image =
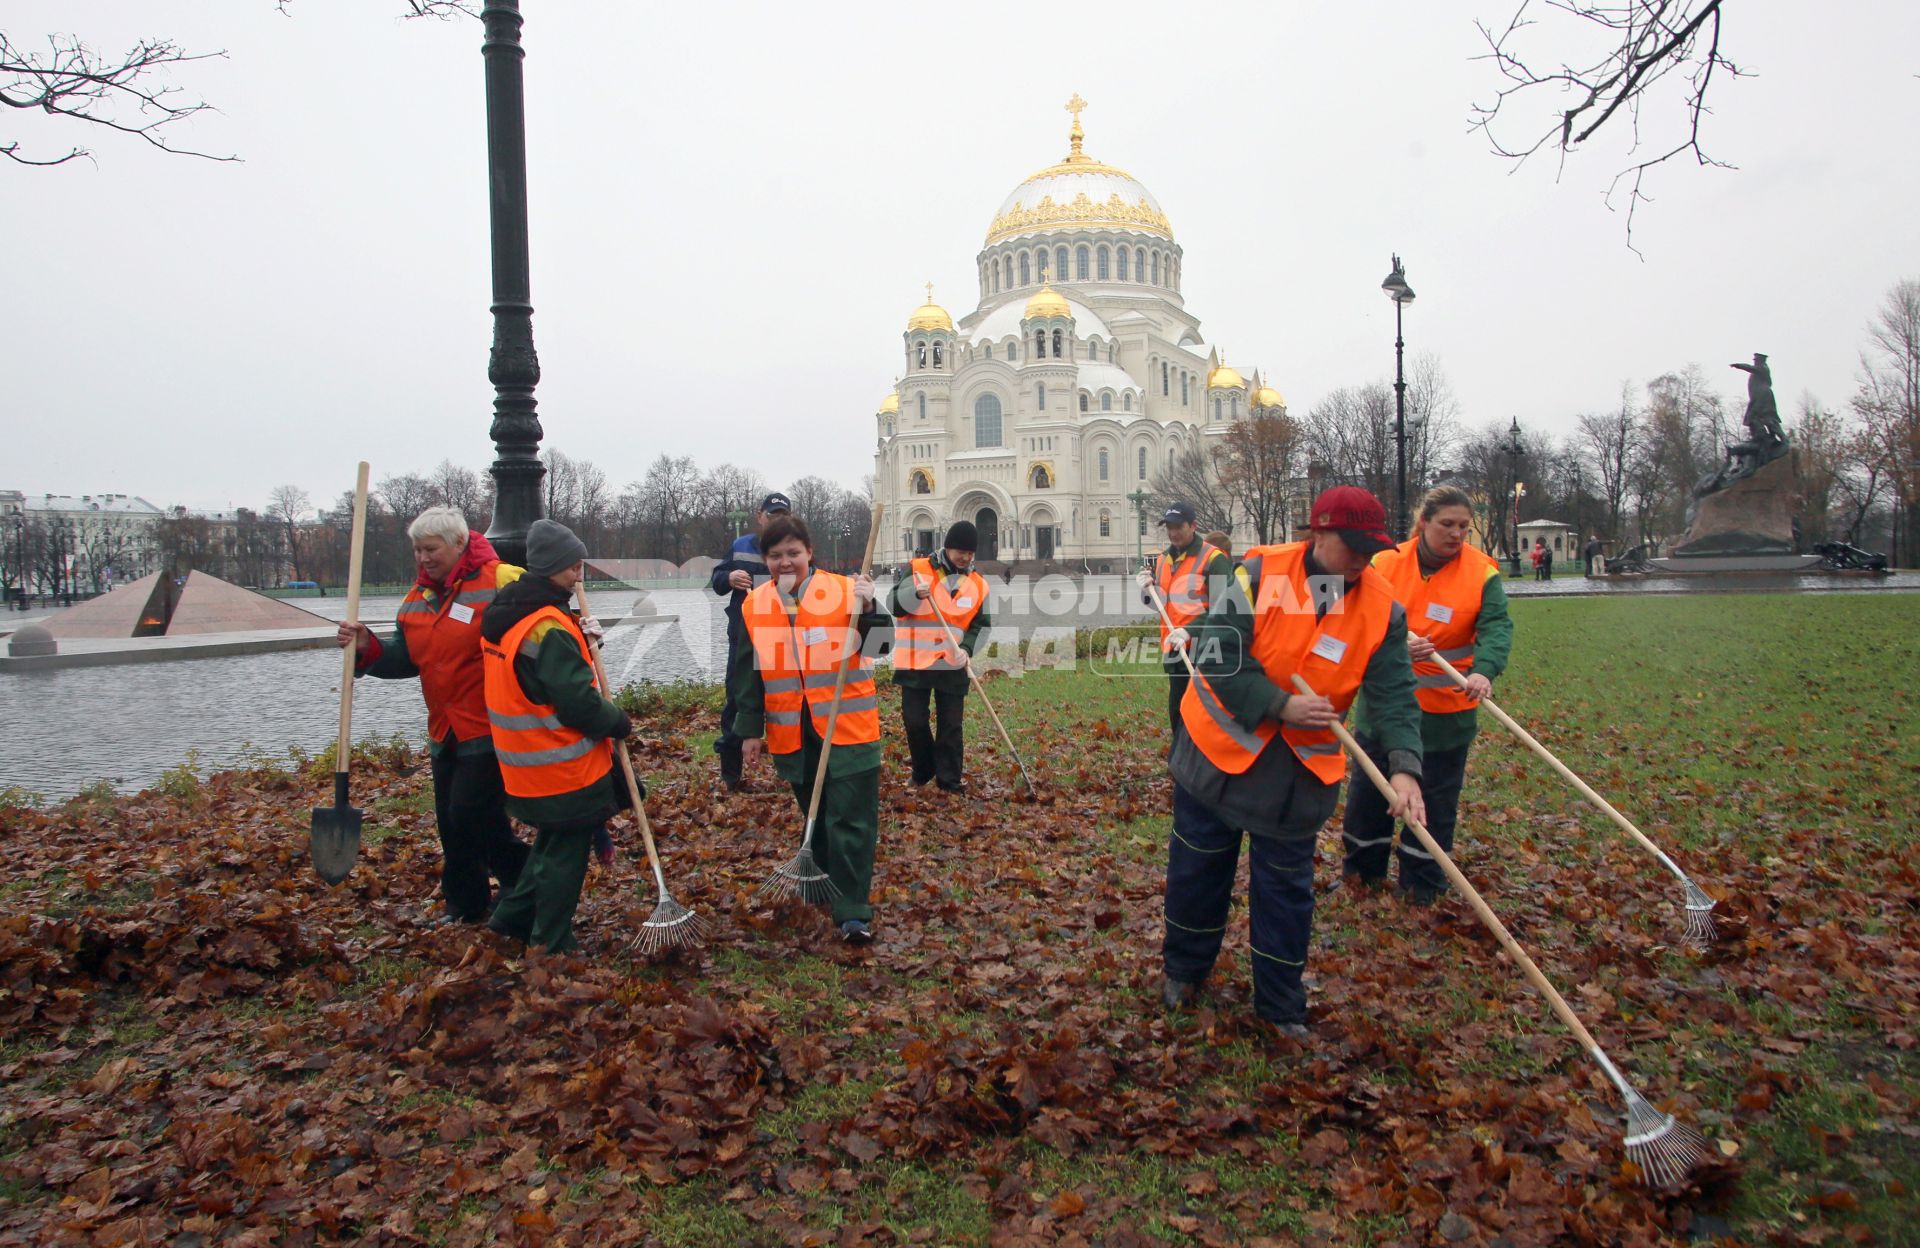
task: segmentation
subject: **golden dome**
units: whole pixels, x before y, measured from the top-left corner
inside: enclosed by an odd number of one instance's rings
[[[927,301],[915,310],[910,317],[907,328],[909,332],[920,330],[942,331],[950,333],[954,331],[954,323],[946,310],[932,301],[932,282],[926,284]]]
[[[889,391],[877,411],[882,414],[898,414],[900,410],[900,400],[897,391]]]
[[[1210,370],[1207,380],[1207,389],[1226,388],[1241,389],[1246,388],[1244,378],[1232,367],[1223,362],[1217,364]]]
[[[1127,172],[1085,155],[1079,113],[1087,104],[1076,94],[1066,108],[1075,117],[1070,134],[1070,151],[1064,159],[1027,177],[1005,200],[990,225],[986,241],[989,246],[1016,236],[1054,231],[1108,228],[1151,234],[1172,241],[1171,225],[1150,192]]]
[[[1024,318],[1028,319],[1045,318],[1072,318],[1071,308],[1066,298],[1043,282],[1042,288],[1031,297],[1025,305]]]
[[[1283,397],[1270,386],[1261,385],[1255,392],[1251,401],[1251,406],[1256,409],[1284,408],[1285,404]]]

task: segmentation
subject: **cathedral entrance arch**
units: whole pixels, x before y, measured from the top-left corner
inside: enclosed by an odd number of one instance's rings
[[[979,538],[978,560],[997,560],[1007,556],[1018,537],[1010,530],[1003,534],[1002,526],[1016,516],[1011,500],[999,486],[983,482],[973,482],[959,488],[952,514],[956,519],[969,519],[975,524]]]
[[[973,522],[978,532],[978,551],[977,558],[983,560],[997,560],[999,556],[999,520],[995,509],[990,506],[983,506],[976,514]]]
[[[1049,506],[1040,503],[1029,510],[1026,526],[1030,534],[1033,559],[1044,561],[1056,558],[1058,553],[1059,531],[1054,513]]]

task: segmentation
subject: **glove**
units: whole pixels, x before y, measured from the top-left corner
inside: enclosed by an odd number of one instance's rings
[[[1137,583],[1143,592],[1155,587],[1157,580],[1151,567],[1143,567],[1136,576]]]
[[[1187,650],[1190,643],[1190,636],[1187,629],[1183,627],[1175,627],[1168,632],[1163,644],[1163,649],[1169,656]]]
[[[583,634],[597,644],[603,642],[605,633],[604,626],[593,616],[582,616],[577,622]]]
[[[626,713],[622,712],[617,723],[609,733],[608,738],[614,740],[624,740],[631,736],[633,731],[632,720]]]
[[[615,844],[607,828],[603,825],[595,831],[594,857],[602,868],[611,868],[615,858]]]

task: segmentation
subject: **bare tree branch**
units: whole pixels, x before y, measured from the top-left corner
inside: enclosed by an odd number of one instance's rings
[[[179,88],[157,85],[152,76],[168,66],[225,56],[225,52],[191,53],[169,39],[141,41],[118,59],[104,56],[73,35],[49,35],[45,54],[21,48],[0,31],[0,106],[77,120],[140,139],[163,152],[231,162],[239,158],[170,145],[165,128],[212,107],[203,101],[177,102]],[[43,158],[23,151],[21,140],[0,142],[0,155],[24,165],[55,165],[91,155],[89,148],[76,145],[64,154]]]
[[[1673,158],[1690,152],[1700,166],[1733,167],[1707,154],[1700,140],[1716,70],[1738,78],[1746,73],[1721,52],[1721,0],[1523,0],[1505,29],[1497,34],[1483,24],[1477,26],[1489,50],[1478,59],[1492,61],[1505,82],[1489,105],[1473,104],[1472,126],[1485,132],[1494,153],[1519,165],[1543,150],[1558,151],[1558,173],[1564,171],[1567,157],[1622,114],[1627,118],[1629,157],[1649,141],[1641,129],[1654,107],[1660,110],[1659,132],[1673,134],[1675,112],[1681,119],[1673,138],[1656,140],[1657,154],[1633,161],[1615,175],[1603,197],[1610,208],[1623,188],[1627,199],[1626,229],[1629,243],[1647,172]],[[1579,65],[1543,56],[1527,44],[1536,25],[1527,14],[1535,4],[1589,25],[1583,29],[1555,22],[1556,35],[1570,39],[1599,32],[1602,45],[1598,58]],[[1572,103],[1554,106],[1544,127],[1537,114],[1524,113],[1525,101],[1571,96]],[[1503,131],[1521,126],[1524,141],[1509,142],[1495,127],[1505,117]],[[1678,88],[1678,107],[1657,89],[1671,77]]]

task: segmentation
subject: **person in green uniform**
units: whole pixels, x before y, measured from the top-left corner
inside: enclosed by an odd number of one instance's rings
[[[749,593],[742,605],[743,631],[728,672],[736,735],[742,738],[743,762],[752,767],[769,752],[777,775],[790,785],[803,816],[811,803],[820,754],[830,720],[833,746],[811,843],[814,856],[835,887],[831,916],[845,942],[862,946],[873,940],[870,890],[878,834],[878,779],[882,758],[877,693],[869,651],[884,644],[891,634],[889,615],[876,607],[873,580],[864,571],[854,579],[814,569],[811,534],[803,520],[785,514],[770,521],[760,537],[770,579]],[[858,651],[847,644],[848,623],[858,626]],[[842,683],[837,718],[832,710],[836,682]]]
[[[557,953],[574,952],[578,946],[572,923],[593,847],[605,835],[607,820],[630,803],[610,746],[632,734],[631,720],[599,690],[586,638],[598,625],[576,619],[570,611],[571,594],[583,575],[584,545],[566,526],[544,519],[533,523],[527,537],[526,575],[500,591],[482,615],[481,630],[488,714],[506,788],[508,813],[538,830],[535,845],[517,882],[498,903],[489,925],[493,931]]]
[[[959,792],[964,788],[964,703],[971,686],[969,663],[982,632],[990,627],[985,579],[972,570],[979,540],[975,524],[961,519],[949,526],[941,550],[926,558],[916,558],[893,589],[894,649],[894,683],[902,689],[902,718],[911,759],[911,782],[917,786],[934,780],[942,791]],[[958,635],[960,655],[952,653],[952,637]]]
[[[1420,708],[1425,826],[1443,850],[1452,854],[1459,803],[1470,747],[1478,730],[1477,705],[1505,669],[1511,652],[1513,628],[1498,562],[1467,542],[1473,519],[1471,498],[1459,487],[1440,486],[1424,495],[1412,539],[1374,557],[1372,568],[1387,579],[1407,616],[1407,644]],[[1396,823],[1379,794],[1356,773],[1347,803],[1343,832],[1346,854],[1342,878],[1374,887],[1385,883]],[[1445,875],[1430,854],[1408,833],[1399,843],[1399,887],[1404,897],[1418,905],[1430,905],[1448,889]],[[1354,736],[1377,762],[1385,762],[1371,699],[1362,693]],[[1443,658],[1465,676],[1465,690],[1439,667],[1435,657]]]

